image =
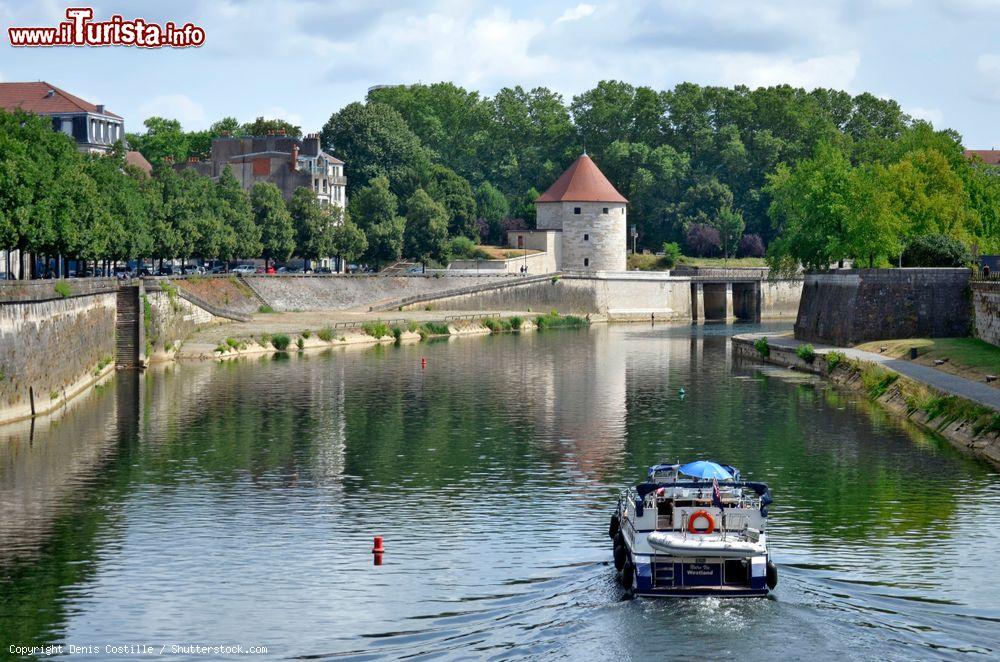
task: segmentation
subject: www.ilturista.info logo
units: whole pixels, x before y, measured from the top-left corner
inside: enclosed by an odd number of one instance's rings
[[[17,47],[96,46],[132,46],[146,48],[158,48],[167,47],[176,48],[199,47],[205,42],[205,30],[189,22],[179,27],[172,21],[162,25],[139,18],[128,20],[119,15],[114,15],[107,21],[92,22],[93,8],[71,7],[65,13],[67,19],[54,27],[8,27],[8,34],[11,45]]]

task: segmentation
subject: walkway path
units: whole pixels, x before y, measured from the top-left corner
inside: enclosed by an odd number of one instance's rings
[[[818,344],[813,347],[819,355],[832,350],[840,351],[850,358],[862,360],[883,365],[903,375],[926,384],[943,392],[950,393],[1000,411],[1000,391],[984,384],[940,371],[930,367],[861,350]],[[766,336],[770,346],[789,348],[793,350],[805,343],[790,337],[770,336],[766,334],[752,334],[757,337]]]

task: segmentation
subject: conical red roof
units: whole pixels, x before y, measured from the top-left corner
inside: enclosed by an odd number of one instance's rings
[[[587,154],[583,154],[558,178],[554,184],[535,200],[536,203],[555,202],[602,202],[627,203],[626,198],[619,193]]]

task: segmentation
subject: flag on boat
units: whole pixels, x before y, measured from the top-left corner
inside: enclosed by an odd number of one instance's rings
[[[713,505],[717,507],[721,510],[725,508],[722,501],[721,493],[717,479],[713,478],[712,497]]]

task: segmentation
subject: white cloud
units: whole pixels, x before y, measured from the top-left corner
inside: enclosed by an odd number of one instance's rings
[[[185,130],[199,130],[207,127],[205,111],[203,107],[184,94],[168,94],[154,97],[140,106],[139,110],[143,120],[151,116],[157,116],[178,119]]]
[[[573,8],[565,10],[563,14],[554,22],[558,23],[577,21],[593,14],[597,10],[596,6],[590,4],[582,3]]]
[[[722,55],[718,58],[721,65],[724,82],[731,85],[744,84],[752,88],[757,87],[784,84],[811,89],[818,87],[828,87],[852,91],[861,59],[859,53],[852,51],[844,54],[820,56],[798,60],[784,57],[768,57],[756,55]]]
[[[912,107],[906,109],[906,112],[914,118],[921,119],[929,122],[937,128],[943,128],[944,124],[944,117],[943,112],[939,109],[934,108]]]

